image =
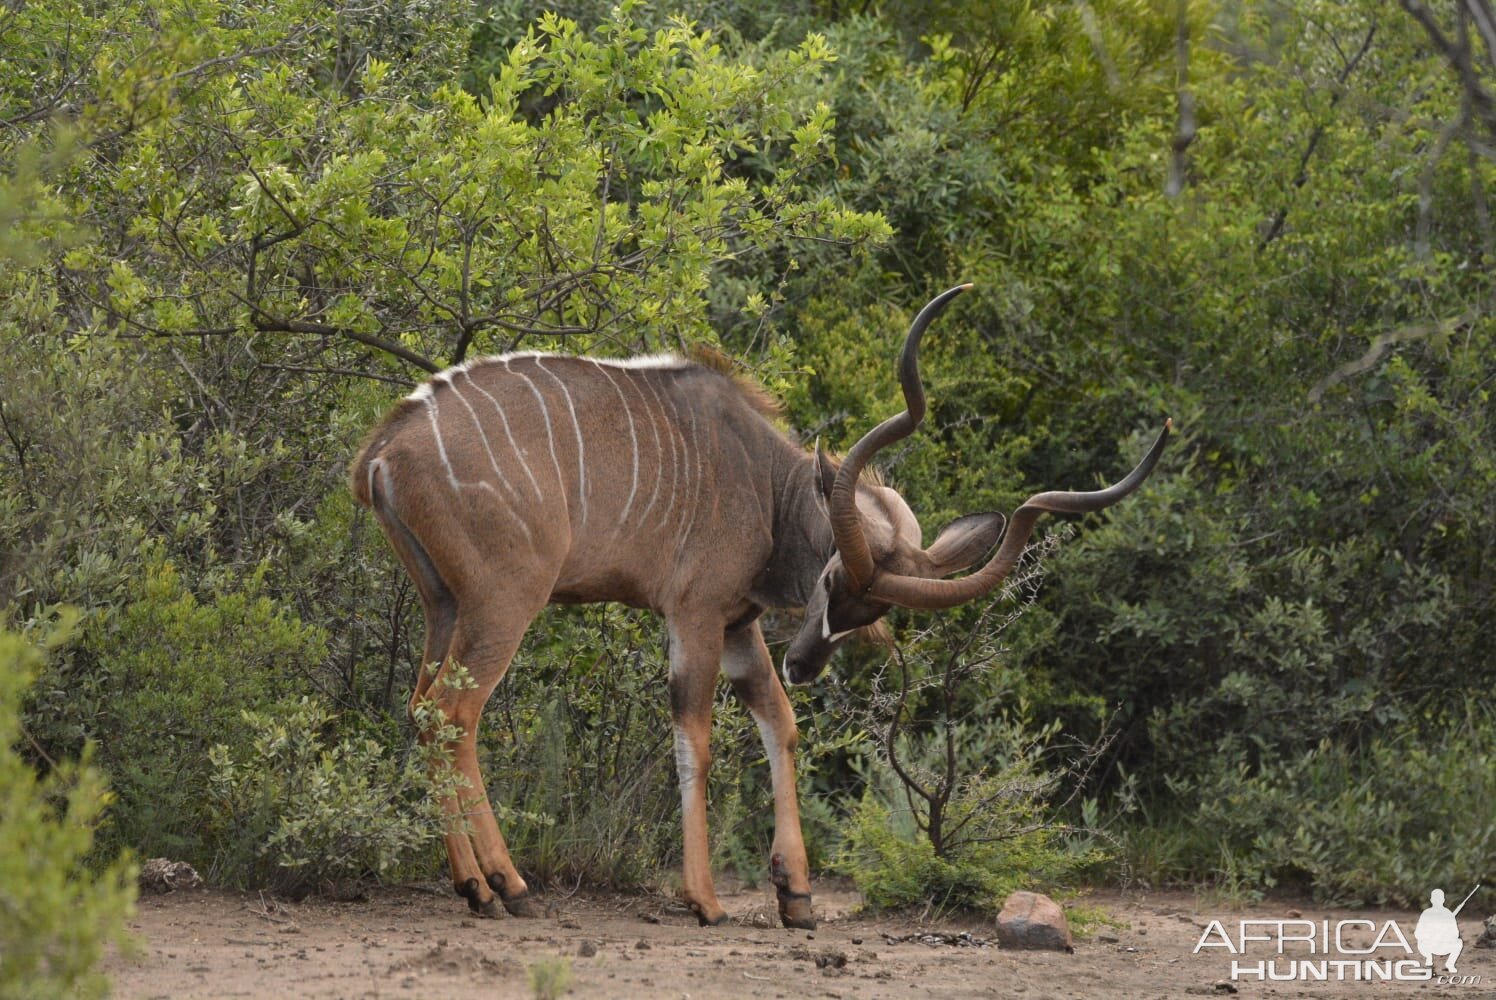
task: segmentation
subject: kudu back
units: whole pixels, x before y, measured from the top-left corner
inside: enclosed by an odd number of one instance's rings
[[[796,684],[814,679],[846,637],[877,622],[892,607],[947,608],[993,591],[1016,563],[1041,512],[1099,510],[1135,490],[1151,471],[1168,437],[1168,424],[1137,468],[1115,486],[1091,493],[1038,493],[1016,511],[1010,525],[996,512],[959,517],[924,549],[919,524],[899,494],[860,475],[876,451],[914,431],[925,413],[917,352],[923,331],[965,284],[932,299],[909,330],[898,370],[907,409],[866,434],[839,466],[818,451],[808,453],[774,426],[767,397],[714,367],[666,355],[624,361],[537,354],[487,358],[445,370],[398,403],[366,439],[349,473],[355,499],[371,509],[419,592],[427,625],[423,665],[410,705],[429,698],[461,732],[450,750],[467,786],[442,804],[449,821],[445,838],[454,888],[479,915],[541,913],[511,858],[488,801],[476,756],[476,729],[484,704],[506,671],[529,623],[547,603],[616,601],[662,613],[669,631],[669,688],[684,825],[683,897],[704,925],[725,920],[711,877],[705,817],[712,696],[720,669],[760,728],[771,771],[776,822],[769,869],[783,923],[790,927],[815,927],[795,789],[796,722],[756,620],[766,607],[805,608],[805,620],[783,659],[784,679]],[[957,580],[944,579],[979,561],[1002,538],[1002,545],[981,569]]]

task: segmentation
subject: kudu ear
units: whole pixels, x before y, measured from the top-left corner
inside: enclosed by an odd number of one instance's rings
[[[1005,528],[1006,518],[1001,512],[987,512],[962,516],[947,525],[925,552],[935,577],[943,577],[973,565],[997,544]]]
[[[818,438],[815,445],[815,472],[823,498],[829,502],[830,495],[838,472],[838,467],[829,456],[820,446]]]

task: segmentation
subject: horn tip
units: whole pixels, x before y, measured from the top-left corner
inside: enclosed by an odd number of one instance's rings
[[[966,291],[971,290],[974,286],[974,282],[967,282],[958,286],[962,291]]]
[[[1171,431],[1173,428],[1173,422],[1171,417],[1167,417],[1165,421],[1164,428],[1167,431]]]

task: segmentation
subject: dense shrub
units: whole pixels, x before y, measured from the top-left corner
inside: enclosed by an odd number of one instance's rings
[[[73,746],[92,741],[120,799],[100,834],[106,847],[130,846],[146,856],[164,855],[208,868],[212,859],[203,834],[212,819],[209,750],[220,741],[243,747],[251,740],[241,714],[250,709],[266,710],[291,694],[299,674],[319,663],[325,655],[325,634],[294,617],[264,592],[264,567],[241,580],[224,580],[224,588],[202,599],[188,589],[175,567],[155,548],[143,551],[140,572],[118,605],[94,612],[76,643],[47,668],[32,693],[32,725],[38,739],[51,746]]]
[[[126,926],[134,911],[136,866],[127,856],[111,853],[98,858],[93,835],[113,798],[88,746],[77,761],[53,763],[42,777],[24,754],[35,750],[21,721],[21,701],[43,662],[43,652],[19,635],[0,631],[0,900],[0,996],[8,1000],[43,1000],[106,996],[109,983],[95,968],[108,945],[131,946]],[[65,624],[52,632],[53,642],[69,630]]]
[[[1209,837],[1184,837],[1187,848],[1157,846],[1175,825],[1165,819],[1162,831],[1137,830],[1133,837],[1142,853],[1155,846],[1141,875],[1157,881],[1206,881],[1250,895],[1274,888],[1313,893],[1319,899],[1344,905],[1422,906],[1431,887],[1489,884],[1496,844],[1496,780],[1489,765],[1496,745],[1489,711],[1469,701],[1453,710],[1399,724],[1355,749],[1328,738],[1301,755],[1275,759],[1251,767],[1243,756],[1220,755],[1198,774],[1176,780],[1179,794],[1201,803],[1196,823]]]
[[[946,823],[958,832],[938,850],[918,818],[920,809],[897,774],[881,758],[868,760],[866,790],[851,808],[832,867],[851,878],[870,906],[892,908],[933,906],[997,911],[1009,893],[1020,888],[1068,886],[1097,872],[1110,855],[1094,832],[1065,823],[1053,813],[1054,797],[1063,780],[1070,778],[1068,763],[1044,746],[1055,730],[1034,734],[1007,720],[979,738],[969,726],[956,735],[967,738],[966,747],[982,747],[980,761],[973,761],[947,805]],[[933,767],[936,748],[925,746],[926,767]],[[991,731],[1001,729],[1001,738],[994,740]]]
[[[864,682],[863,705],[849,712],[867,735],[856,768],[862,793],[849,818],[834,865],[852,878],[872,906],[970,907],[997,910],[1012,890],[1074,881],[1106,860],[1107,853],[1094,827],[1094,802],[1085,807],[1075,801],[1086,776],[1105,750],[1105,739],[1089,747],[1061,735],[1059,722],[1034,723],[1019,679],[1008,665],[1007,637],[1035,601],[1042,577],[1041,555],[1052,555],[1065,531],[1052,534],[1023,561],[998,596],[964,616],[942,619],[897,644],[881,668]]]
[[[211,798],[206,834],[214,849],[214,873],[218,878],[249,885],[264,885],[298,896],[317,889],[344,896],[368,881],[430,871],[431,843],[444,829],[440,806],[443,794],[466,783],[449,768],[441,737],[456,735],[455,727],[437,727],[438,739],[408,752],[393,751],[373,739],[335,736],[333,714],[322,704],[306,699],[277,715],[245,711],[241,719],[249,739],[235,745],[217,744],[209,750]],[[435,721],[429,708],[422,708],[423,717]]]

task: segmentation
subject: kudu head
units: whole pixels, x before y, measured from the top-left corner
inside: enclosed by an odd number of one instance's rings
[[[833,652],[849,635],[878,621],[894,606],[916,609],[945,609],[979,598],[999,586],[1019,560],[1039,517],[1045,512],[1082,513],[1103,509],[1133,492],[1152,471],[1166,443],[1171,425],[1169,421],[1141,462],[1121,481],[1095,492],[1044,492],[1028,498],[1008,520],[997,512],[969,514],[950,523],[927,549],[921,546],[921,527],[905,501],[891,488],[859,482],[862,471],[876,452],[914,432],[924,418],[926,403],[918,369],[918,346],[926,328],[954,297],[972,286],[966,283],[942,293],[923,308],[909,329],[900,359],[899,375],[907,410],[881,423],[858,441],[835,471],[818,449],[816,459],[837,551],[823,569],[807,604],[804,622],[786,652],[782,672],[789,683],[808,683],[821,673]],[[945,578],[974,564],[1001,539],[1001,546],[979,570],[957,580]]]

